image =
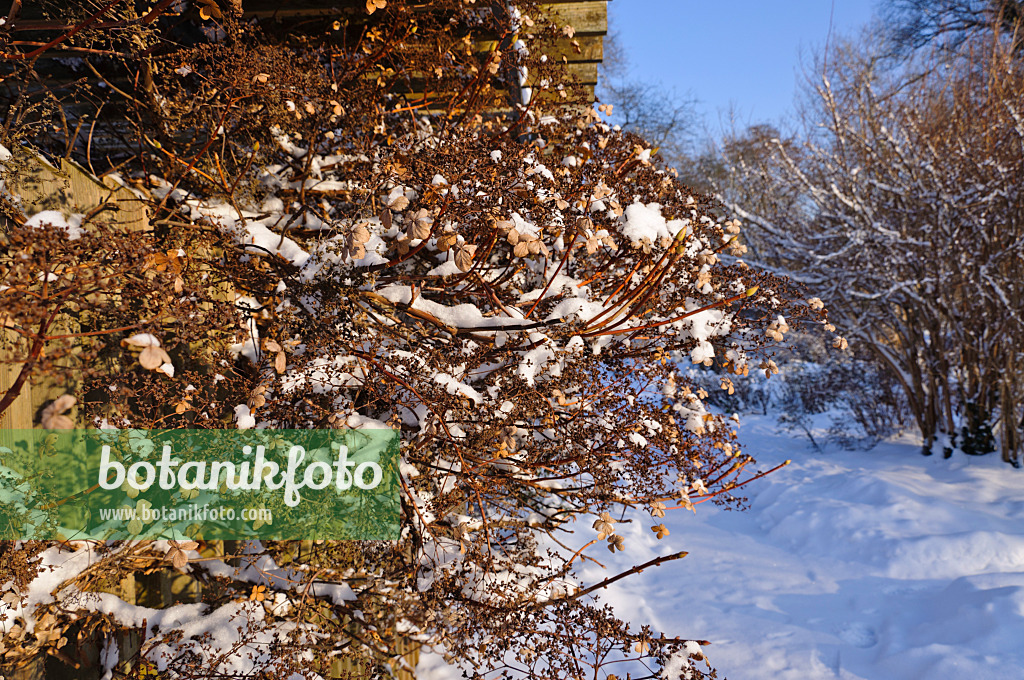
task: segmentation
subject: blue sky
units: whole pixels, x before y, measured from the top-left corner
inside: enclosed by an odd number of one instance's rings
[[[869,20],[877,0],[789,0],[614,0],[608,3],[610,30],[617,33],[631,67],[631,79],[658,83],[683,95],[688,94],[699,100],[699,111],[715,129],[731,104],[735,104],[739,124],[778,120],[791,109],[797,79],[801,77],[801,52],[808,58],[811,50],[825,44],[831,20],[834,32],[850,33]]]

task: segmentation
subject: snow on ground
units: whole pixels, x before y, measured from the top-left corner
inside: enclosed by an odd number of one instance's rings
[[[735,680],[814,680],[821,678],[892,680],[932,678],[985,680],[1024,679],[1024,473],[1000,462],[996,454],[984,457],[924,458],[912,439],[882,444],[870,451],[850,451],[827,446],[821,454],[793,435],[778,432],[771,418],[745,417],[740,432],[747,451],[755,454],[762,470],[791,457],[794,463],[748,487],[749,511],[737,512],[700,504],[696,516],[675,512],[666,517],[672,535],[659,543],[650,531],[651,521],[627,525],[626,547],[644,545],[618,564],[643,562],[658,554],[687,549],[689,557],[643,573],[606,595],[624,618],[640,624],[649,620],[668,634],[707,639],[714,644],[704,649],[720,673]],[[588,566],[586,580],[598,579],[603,570]]]
[[[591,553],[609,567],[607,571],[588,563],[583,574],[589,584],[660,554],[686,550],[690,556],[622,581],[602,593],[634,628],[650,622],[658,632],[712,641],[704,650],[721,675],[736,680],[814,680],[828,678],[875,680],[925,679],[1018,680],[1024,677],[1024,473],[1000,462],[997,455],[923,458],[918,443],[909,438],[883,444],[869,451],[849,451],[830,446],[817,453],[804,440],[777,430],[773,418],[745,417],[740,432],[747,451],[756,455],[761,470],[792,457],[793,464],[747,487],[750,508],[741,513],[702,503],[696,513],[673,511],[665,518],[672,535],[659,542],[650,530],[650,518],[615,526],[626,538],[626,552],[615,558],[604,549]],[[434,656],[424,658],[423,677],[440,677]]]

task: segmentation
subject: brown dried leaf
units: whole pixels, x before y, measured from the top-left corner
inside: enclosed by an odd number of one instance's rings
[[[143,349],[139,356],[139,363],[147,370],[154,370],[164,363],[160,348],[149,346]]]
[[[286,370],[287,364],[287,358],[284,352],[282,351],[276,355],[275,360],[274,366],[277,373],[281,374]]]
[[[75,423],[69,417],[62,415],[53,415],[48,418],[44,417],[42,420],[42,424],[45,429],[62,430],[70,430],[75,428]]]
[[[403,256],[407,254],[410,250],[410,245],[411,239],[407,236],[404,235],[397,238],[395,242],[396,249],[398,250],[399,254]]]
[[[437,247],[440,252],[445,252],[455,245],[457,242],[457,236],[454,234],[443,234],[437,237]]]
[[[431,232],[431,228],[430,224],[426,224],[421,221],[417,220],[413,225],[409,231],[409,236],[413,239],[418,239],[423,240],[429,238]]]
[[[659,540],[663,539],[670,534],[669,528],[666,528],[664,524],[660,524],[651,527],[651,529],[656,535]]]
[[[62,414],[74,406],[77,401],[75,397],[69,394],[64,394],[56,399],[47,409],[53,408],[53,414]]]
[[[169,356],[162,348],[154,346],[148,346],[143,349],[139,356],[139,361],[143,368],[147,370],[155,370],[164,364],[172,362]]]
[[[215,0],[201,0],[203,6],[200,10],[200,16],[204,21],[213,18],[222,19],[223,15]]]
[[[464,246],[458,250],[455,256],[455,265],[463,272],[467,272],[471,269],[476,248],[475,246]]]
[[[495,51],[492,56],[489,62],[487,67],[488,71],[492,74],[497,74],[500,68],[501,64],[501,51]]]
[[[389,195],[386,201],[387,207],[395,211],[400,212],[409,206],[409,201],[406,197],[403,187],[395,187]]]

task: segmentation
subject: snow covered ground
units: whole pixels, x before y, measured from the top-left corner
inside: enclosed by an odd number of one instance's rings
[[[637,628],[647,622],[668,634],[710,640],[704,651],[721,674],[733,680],[814,680],[828,678],[875,680],[1019,680],[1024,677],[1024,473],[1000,462],[997,455],[982,457],[924,458],[912,439],[885,443],[870,451],[849,451],[827,446],[821,454],[795,435],[779,432],[772,418],[744,417],[740,436],[763,470],[790,457],[793,464],[747,487],[750,509],[740,513],[702,503],[696,513],[673,511],[665,518],[672,535],[659,542],[650,530],[653,520],[616,525],[626,538],[627,550],[619,560],[603,549],[592,552],[609,570],[587,565],[583,574],[589,583],[660,554],[686,550],[690,556],[625,580],[605,591],[602,597]],[[424,677],[438,677],[437,669],[423,668]]]
[[[688,550],[690,556],[642,574],[605,595],[628,621],[652,622],[667,633],[706,639],[714,643],[704,650],[721,673],[734,680],[814,680],[820,678],[879,680],[924,679],[1019,680],[1024,677],[1024,473],[1000,462],[997,455],[924,458],[913,440],[885,443],[870,451],[848,451],[829,446],[820,454],[793,435],[778,432],[773,419],[746,416],[740,431],[747,450],[756,455],[762,470],[791,457],[793,464],[749,486],[750,509],[741,513],[699,504],[697,514],[669,513],[671,536],[658,542],[646,524],[621,525],[634,549],[630,562],[637,563],[671,551]],[[589,566],[586,578],[593,581],[601,570]]]

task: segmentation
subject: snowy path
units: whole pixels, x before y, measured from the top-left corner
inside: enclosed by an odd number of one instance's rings
[[[648,622],[669,633],[708,639],[714,643],[704,651],[722,674],[734,680],[814,680],[820,678],[879,680],[925,679],[1018,680],[1024,677],[1024,472],[1011,469],[996,457],[923,458],[912,443],[886,443],[871,451],[810,450],[801,439],[775,433],[770,420],[747,417],[741,430],[741,438],[763,468],[793,457],[792,465],[756,483],[748,492],[751,509],[739,513],[699,504],[697,515],[669,513],[671,536],[658,543],[650,531],[651,521],[623,525],[629,557],[617,564],[634,564],[671,551],[689,550],[688,558],[645,573],[605,593],[620,615],[638,624]],[[592,582],[608,572],[589,566],[585,577]]]
[[[696,515],[676,510],[665,518],[672,535],[658,542],[650,530],[651,517],[615,526],[626,538],[626,552],[614,557],[604,549],[590,549],[609,569],[588,565],[582,573],[590,583],[661,554],[686,550],[690,556],[617,583],[601,594],[634,629],[647,622],[667,634],[711,640],[705,651],[722,677],[740,680],[1024,680],[1024,472],[1001,463],[996,455],[922,458],[915,442],[885,443],[870,451],[848,451],[829,446],[820,454],[797,436],[777,432],[772,418],[746,417],[740,430],[743,444],[765,470],[790,457],[794,463],[748,487],[749,509],[741,513],[702,503]],[[426,680],[461,677],[434,655],[424,655],[417,676]]]

